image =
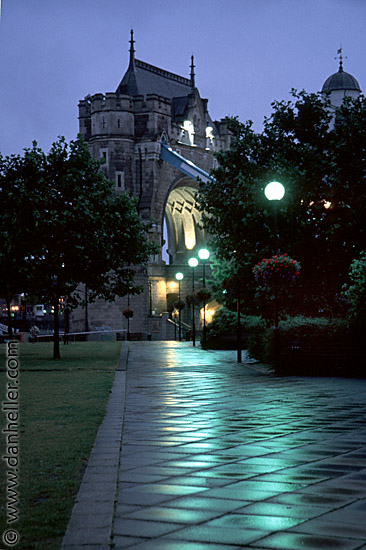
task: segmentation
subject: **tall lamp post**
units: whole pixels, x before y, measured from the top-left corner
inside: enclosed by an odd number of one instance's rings
[[[197,268],[198,262],[197,258],[191,257],[188,261],[189,266],[192,268],[192,338],[193,346],[195,346],[195,338],[196,334],[195,325],[195,318],[194,297],[194,270],[196,266]]]
[[[280,250],[280,241],[279,234],[277,230],[277,204],[283,197],[285,193],[285,187],[279,182],[273,181],[266,185],[264,192],[267,199],[272,202],[274,209],[274,225],[276,238],[278,246],[278,253]],[[274,286],[274,356],[275,370],[277,371],[279,366],[280,350],[279,332],[278,315],[278,288],[276,280]]]
[[[279,245],[280,241],[279,234],[277,228],[277,206],[278,202],[282,199],[285,193],[285,189],[281,182],[273,181],[266,185],[264,192],[267,199],[272,202],[274,211],[274,226],[275,234],[279,250]]]
[[[181,299],[181,279],[182,281],[184,277],[183,273],[179,272],[175,275],[176,280],[178,280],[179,290],[178,299],[179,303]],[[181,341],[181,310],[180,306],[178,311],[179,315],[179,341]]]
[[[200,249],[198,253],[199,257],[203,262],[203,286],[204,290],[206,288],[205,273],[205,269],[206,261],[209,259],[210,253],[207,249]],[[207,341],[206,340],[206,298],[204,295],[203,308],[203,342]]]

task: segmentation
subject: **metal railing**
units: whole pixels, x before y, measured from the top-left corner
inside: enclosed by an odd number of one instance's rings
[[[182,321],[181,322],[181,328],[183,335],[183,337],[185,340],[187,333],[191,333],[192,327],[186,323]],[[174,339],[177,340],[178,333],[179,329],[179,322],[177,322],[173,320],[168,318],[167,322],[174,326]]]
[[[75,341],[77,337],[85,336],[85,339],[89,335],[94,335],[113,334],[127,333],[127,329],[111,329],[113,330],[94,331],[72,332],[66,333],[61,331],[59,335],[61,341],[65,339],[69,340],[71,336],[71,341]],[[52,340],[54,336],[53,334],[40,334],[35,336],[37,341],[41,340],[45,340],[49,339]]]

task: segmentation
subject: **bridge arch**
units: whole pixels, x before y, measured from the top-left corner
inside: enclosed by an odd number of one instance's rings
[[[202,247],[205,243],[205,232],[201,226],[201,213],[198,209],[195,199],[195,195],[198,190],[198,185],[195,181],[188,177],[183,177],[173,184],[170,189],[167,196],[163,216],[163,258],[169,265],[184,264],[190,255],[194,254],[196,247]]]

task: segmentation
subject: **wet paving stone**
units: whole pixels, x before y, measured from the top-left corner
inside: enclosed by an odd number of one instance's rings
[[[116,518],[114,525],[114,534],[118,536],[119,535],[135,537],[142,537],[151,538],[160,536],[175,531],[181,527],[182,525],[165,522],[146,521],[123,518]]]
[[[276,502],[267,502],[260,502],[246,506],[235,511],[237,514],[241,513],[247,515],[265,516],[284,517],[292,517],[302,519],[304,520],[325,515],[327,508],[310,505],[295,505],[283,504]]]
[[[258,529],[262,531],[268,531],[272,532],[285,530],[295,526],[296,526],[304,520],[298,518],[281,516],[269,515],[270,516],[262,515],[229,514],[221,518],[211,521],[206,524],[208,527],[213,526],[225,528],[229,528],[236,527],[246,529]]]
[[[199,495],[197,496],[184,497],[172,500],[162,505],[177,508],[183,508],[185,509],[217,511],[219,516],[227,512],[239,509],[245,504],[249,504],[250,503],[241,500],[225,499],[208,498]]]
[[[141,543],[148,542],[148,539],[140,537],[119,536],[117,534],[114,538],[114,550],[121,550],[127,548],[131,548],[132,546],[136,547],[138,544],[138,547]]]
[[[168,507],[154,507],[144,508],[126,515],[125,518],[167,522],[189,524],[195,524],[202,523],[218,516],[217,511],[207,511],[177,508],[166,506]]]
[[[360,518],[365,512],[366,484],[366,380],[275,377],[270,372],[235,364],[234,353],[206,352],[188,343],[164,342],[131,342],[128,364],[125,413],[112,541],[116,549],[128,547],[159,550],[207,550],[244,548],[291,550],[302,548],[318,550],[323,549],[358,550],[365,542],[366,536]]]
[[[146,542],[140,545],[133,547],[137,550],[238,550],[244,548],[241,546],[239,547],[237,546],[222,544],[217,545],[217,544],[181,541],[167,540],[161,539],[154,539],[154,540]]]
[[[183,477],[177,476],[173,478],[166,479],[165,482],[172,485],[184,485],[201,487],[203,489],[210,488],[219,487],[231,484],[232,480],[227,478],[223,478],[211,477],[210,476],[206,477],[204,476],[205,472],[199,472],[200,476]]]
[[[280,503],[289,504],[312,504],[310,505],[329,507],[330,510],[339,508],[343,505],[350,503],[355,500],[350,497],[347,498],[343,495],[320,495],[308,493],[294,492],[274,496],[270,501],[275,501]]]
[[[240,546],[249,544],[265,536],[266,532],[257,530],[245,530],[241,528],[234,527],[226,528],[203,525],[205,526],[188,527],[172,533],[167,537],[172,540],[202,542],[219,544],[238,545]]]
[[[359,550],[359,542],[352,539],[314,535],[308,535],[289,533],[284,532],[282,533],[274,534],[253,543],[250,547],[254,548],[280,550],[294,550],[302,548],[309,550]]]
[[[323,535],[346,537],[359,540],[361,542],[365,542],[366,538],[366,526],[363,522],[359,523],[355,521],[350,521],[350,519],[341,514],[337,517],[343,518],[348,520],[347,522],[343,521],[332,521],[328,519],[328,514],[322,517],[310,520],[300,525],[295,527],[291,530],[296,532]]]

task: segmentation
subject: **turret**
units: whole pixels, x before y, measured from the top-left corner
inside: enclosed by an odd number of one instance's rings
[[[329,95],[330,101],[334,108],[338,107],[342,104],[344,97],[348,96],[356,99],[361,94],[361,90],[358,81],[350,74],[343,70],[343,63],[342,48],[340,48],[337,53],[339,57],[339,70],[328,78],[325,82],[322,88],[321,93],[325,95]]]

